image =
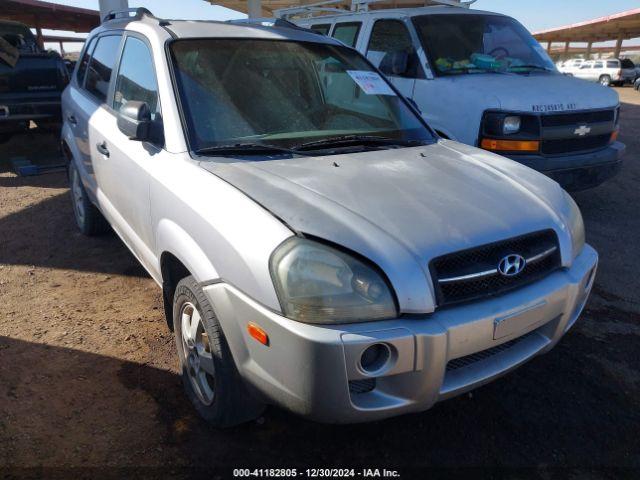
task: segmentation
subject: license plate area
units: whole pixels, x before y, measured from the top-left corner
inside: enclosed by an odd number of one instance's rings
[[[494,326],[493,339],[496,340],[513,335],[521,335],[526,333],[536,327],[540,326],[553,318],[553,315],[548,315],[549,312],[544,311],[547,306],[547,301],[541,301],[541,302],[505,316],[499,317],[494,320]]]

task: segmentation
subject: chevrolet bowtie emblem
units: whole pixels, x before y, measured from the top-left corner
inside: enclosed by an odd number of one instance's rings
[[[584,136],[591,132],[591,128],[586,125],[581,125],[576,129],[574,130],[574,134],[580,136]]]

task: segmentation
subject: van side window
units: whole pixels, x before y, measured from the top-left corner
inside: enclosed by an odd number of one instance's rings
[[[89,42],[85,50],[82,58],[79,64],[76,76],[77,81],[79,86],[83,85],[86,72],[92,50],[95,45],[95,36]]]
[[[311,25],[309,28],[314,31],[321,34],[326,35],[328,35],[329,31],[331,27],[331,24],[314,24],[316,25]]]
[[[629,59],[622,59],[621,62],[622,68],[628,69],[631,68],[635,68],[635,64]]]
[[[332,37],[342,42],[346,45],[351,47],[355,47],[358,37],[361,26],[361,22],[350,22],[346,23],[340,23],[336,24],[332,33]]]
[[[603,62],[600,61],[595,63],[593,68],[603,68]]]
[[[128,37],[126,40],[116,80],[113,108],[117,111],[128,102],[133,100],[144,102],[148,105],[154,120],[159,111],[158,90],[154,67],[150,51],[145,43],[136,37]]]
[[[102,36],[98,40],[88,67],[86,83],[85,88],[102,102],[106,101],[111,75],[113,69],[118,55],[121,35]]]
[[[415,78],[418,70],[418,58],[411,37],[407,28],[403,22],[398,20],[377,20],[374,25],[369,42],[367,53],[367,58],[375,65],[381,69],[384,73],[404,77]]]

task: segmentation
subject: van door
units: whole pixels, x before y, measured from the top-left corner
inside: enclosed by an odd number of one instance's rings
[[[424,78],[424,73],[420,64],[416,50],[409,31],[405,23],[399,19],[379,19],[374,21],[369,39],[366,55],[369,60],[382,71],[403,95],[409,98],[413,96],[416,78]]]

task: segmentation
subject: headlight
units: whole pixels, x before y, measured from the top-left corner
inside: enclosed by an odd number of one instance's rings
[[[578,206],[571,196],[565,191],[564,194],[569,207],[568,227],[571,235],[572,243],[572,252],[573,258],[577,257],[581,252],[585,244],[585,230],[582,216]]]
[[[366,263],[338,250],[317,242],[297,237],[293,237],[282,244],[272,255],[270,268],[274,283],[284,314],[289,318],[307,323],[323,324],[347,323],[387,319],[397,317],[397,310],[391,290],[383,276]]]
[[[520,131],[521,123],[521,117],[517,116],[506,116],[503,121],[502,126],[502,130],[503,134],[507,135],[514,134]]]

